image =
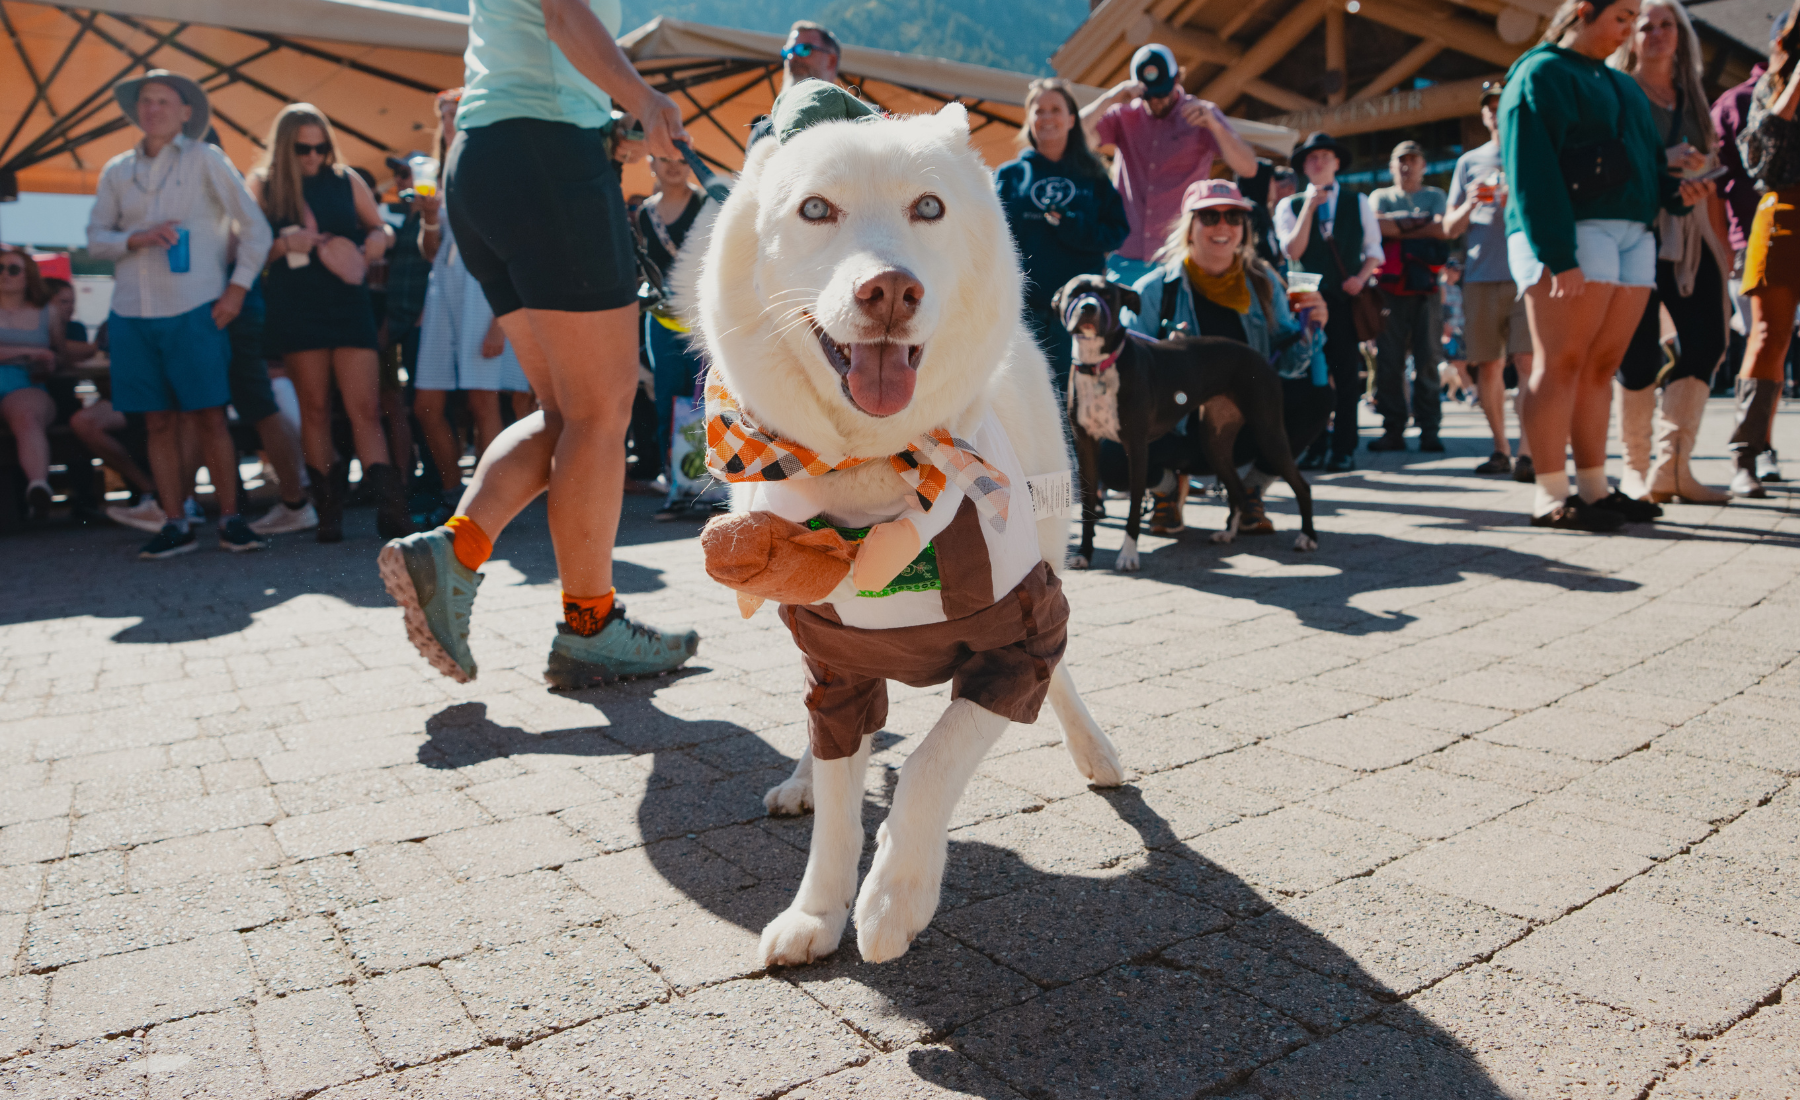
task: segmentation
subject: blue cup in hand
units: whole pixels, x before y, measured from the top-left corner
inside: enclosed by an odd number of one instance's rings
[[[176,228],[177,239],[176,243],[168,248],[167,253],[168,262],[172,273],[187,273],[190,269],[189,231],[185,228]]]

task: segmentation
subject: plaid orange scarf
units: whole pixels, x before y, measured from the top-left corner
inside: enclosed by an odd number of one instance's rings
[[[707,467],[716,476],[729,483],[772,482],[819,476],[830,472],[852,468],[876,459],[857,457],[831,458],[791,441],[776,437],[753,422],[714,373],[709,372],[705,389],[707,418]],[[962,489],[994,532],[1005,532],[1011,483],[1002,471],[983,460],[970,444],[939,428],[915,438],[903,452],[887,457],[894,470],[912,489],[922,511],[929,511],[949,481]]]

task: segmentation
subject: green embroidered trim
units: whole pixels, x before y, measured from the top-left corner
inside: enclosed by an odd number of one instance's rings
[[[896,593],[941,590],[941,581],[935,544],[927,543],[915,559],[902,570],[887,587],[878,591],[858,591],[857,596],[867,598],[885,597]],[[839,534],[849,541],[860,541],[867,536],[870,528],[855,528],[833,527]],[[806,526],[813,531],[832,526],[818,516],[807,521]]]

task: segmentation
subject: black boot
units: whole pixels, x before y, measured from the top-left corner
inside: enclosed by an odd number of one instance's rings
[[[334,543],[342,541],[343,492],[335,475],[337,466],[347,463],[335,464],[331,473],[323,473],[309,466],[307,471],[311,486],[311,493],[318,516],[318,525],[316,529],[316,541],[320,543]]]
[[[364,476],[376,500],[378,535],[384,539],[400,538],[414,532],[399,470],[391,464],[375,464],[365,469]]]
[[[1756,473],[1756,458],[1769,447],[1768,430],[1771,414],[1779,398],[1780,382],[1740,377],[1737,381],[1738,420],[1729,444],[1737,469],[1730,488],[1733,495],[1754,498],[1765,498],[1767,493]]]

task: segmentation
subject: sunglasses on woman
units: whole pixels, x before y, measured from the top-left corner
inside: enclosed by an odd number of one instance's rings
[[[327,141],[316,144],[310,144],[302,142],[295,142],[293,148],[296,156],[304,156],[315,153],[320,156],[328,155],[332,148],[331,142]]]
[[[7,264],[0,264],[0,273],[9,276],[16,276],[24,274],[27,271],[24,265],[16,262]]]
[[[1241,227],[1247,224],[1248,217],[1245,211],[1234,209],[1229,210],[1204,210],[1196,212],[1201,225],[1208,227],[1216,227],[1222,220],[1228,225],[1234,227]]]

